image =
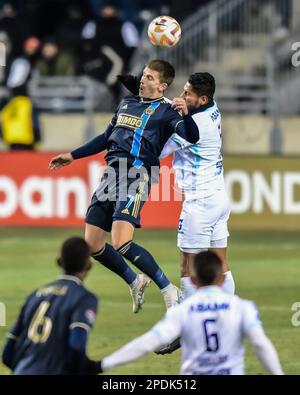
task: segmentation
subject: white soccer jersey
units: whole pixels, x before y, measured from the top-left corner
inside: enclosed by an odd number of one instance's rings
[[[167,142],[162,152],[161,157],[174,153],[173,166],[175,170],[177,184],[184,194],[185,199],[179,221],[177,246],[184,252],[195,253],[202,249],[213,248],[226,248],[228,234],[227,223],[230,213],[230,203],[225,189],[221,149],[221,115],[216,103],[214,101],[208,106],[200,108],[191,116],[199,128],[199,141],[195,144],[191,144],[174,133]]]
[[[182,349],[181,374],[201,375],[206,374],[225,374],[236,375],[244,374],[244,355],[243,336],[255,326],[262,326],[257,309],[253,303],[225,293],[217,286],[202,287],[192,296],[179,305],[167,311],[165,318],[153,327],[152,331],[160,338],[163,343],[168,344],[170,340],[180,336]]]
[[[174,152],[173,166],[176,171],[176,180],[178,185],[184,192],[186,199],[208,195],[217,189],[224,189],[223,171],[221,149],[221,115],[215,101],[212,106],[196,113],[191,116],[198,127],[200,139],[196,144],[189,143],[176,134],[172,135],[164,147],[160,157],[164,157]]]

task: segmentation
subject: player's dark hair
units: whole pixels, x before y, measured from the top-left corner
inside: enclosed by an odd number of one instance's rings
[[[91,254],[90,247],[83,238],[79,237],[73,237],[66,239],[61,248],[60,258],[58,258],[58,263],[64,270],[68,274],[72,274],[79,273],[85,270],[86,268],[87,261]]]
[[[165,83],[167,83],[169,87],[172,83],[175,77],[175,71],[173,66],[168,62],[164,60],[156,59],[150,61],[145,65],[148,67],[152,70],[156,71],[159,73],[160,77],[160,82]]]
[[[206,72],[201,72],[197,73],[191,74],[188,80],[193,90],[197,95],[202,96],[207,96],[210,101],[213,97],[215,92],[215,79],[210,73]]]
[[[201,285],[209,285],[213,284],[218,277],[222,271],[222,261],[219,256],[214,253],[209,251],[205,251],[200,253],[195,256],[194,263],[194,268],[196,276]]]

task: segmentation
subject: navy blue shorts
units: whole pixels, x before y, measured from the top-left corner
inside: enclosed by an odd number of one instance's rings
[[[143,206],[149,195],[151,186],[151,181],[147,169],[137,169],[132,167],[121,170],[116,166],[108,166],[105,171],[101,179],[99,186],[93,195],[90,205],[87,211],[85,222],[98,227],[108,232],[111,231],[113,221],[118,220],[127,221],[137,228],[141,227],[140,222],[140,213]]]

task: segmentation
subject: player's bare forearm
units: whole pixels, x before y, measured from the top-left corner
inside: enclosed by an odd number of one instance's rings
[[[71,153],[63,153],[65,154],[60,154],[52,158],[49,164],[48,168],[51,170],[56,170],[68,165],[72,163],[74,159],[73,158]]]

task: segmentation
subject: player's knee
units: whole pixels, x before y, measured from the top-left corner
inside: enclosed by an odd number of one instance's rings
[[[115,250],[119,250],[122,246],[129,242],[131,240],[116,239],[112,239],[112,245]]]
[[[90,247],[92,253],[93,253],[97,252],[103,248],[105,244],[105,240],[101,240],[98,238],[93,237],[85,235],[85,241],[87,242]]]

